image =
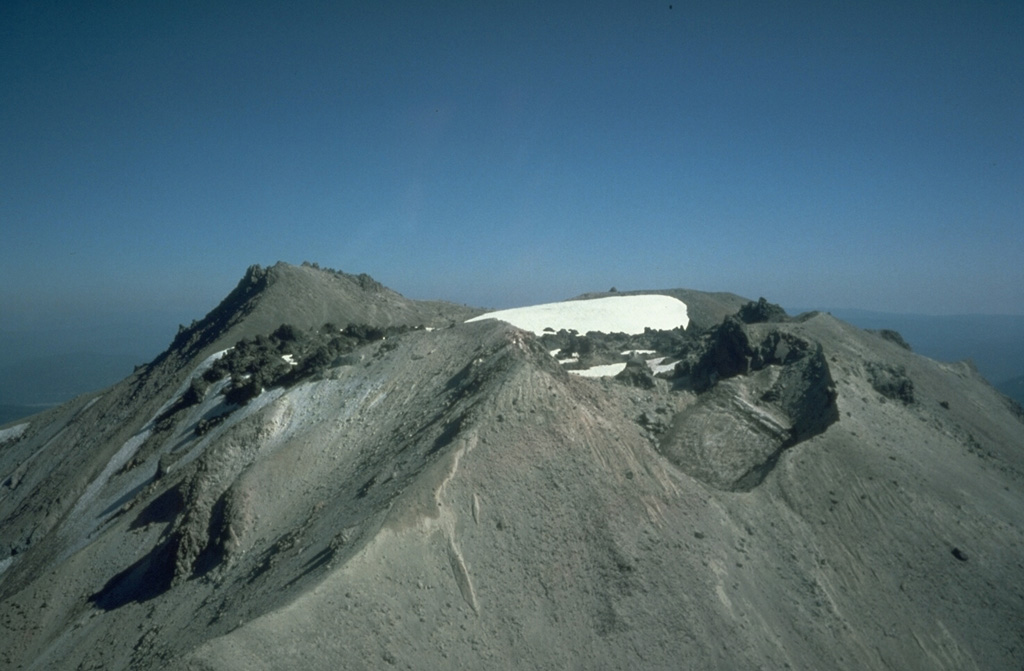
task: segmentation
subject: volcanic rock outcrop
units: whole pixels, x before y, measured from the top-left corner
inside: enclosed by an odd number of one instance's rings
[[[692,476],[717,488],[733,490],[748,490],[760,483],[775,464],[782,450],[823,432],[839,418],[834,384],[822,345],[799,337],[799,326],[765,328],[747,327],[739,319],[730,317],[704,337],[692,353],[676,366],[676,375],[702,393],[694,403],[675,415],[670,430],[661,442],[660,451]]]

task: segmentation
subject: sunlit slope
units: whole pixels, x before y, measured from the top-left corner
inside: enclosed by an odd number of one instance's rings
[[[939,364],[822,313],[786,320],[758,307],[701,330],[669,332],[647,356],[672,358],[675,366],[598,380],[571,375],[534,334],[498,319],[472,321],[452,310],[429,329],[277,332],[280,322],[303,317],[319,329],[316,293],[274,317],[270,283],[196,326],[159,360],[100,395],[84,397],[0,432],[0,667],[49,669],[470,668],[759,668],[927,669],[1018,668],[1024,661],[1024,567],[1024,424],[1018,411],[966,365]],[[422,305],[388,311],[362,306],[350,313],[370,319],[413,319]],[[336,280],[308,267],[298,271],[330,286]]]

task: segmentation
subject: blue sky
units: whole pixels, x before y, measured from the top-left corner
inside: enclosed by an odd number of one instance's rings
[[[917,313],[1024,313],[1024,2],[680,2],[174,2],[110,3],[6,1],[0,13],[0,329],[43,324],[72,315],[187,320],[203,316],[234,286],[248,265],[308,260],[349,272],[365,272],[408,296],[501,307],[554,300],[593,290],[684,287],[728,291],[794,306],[828,306]]]

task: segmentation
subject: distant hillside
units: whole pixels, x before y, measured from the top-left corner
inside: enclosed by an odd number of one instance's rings
[[[0,404],[35,406],[46,406],[59,404],[87,391],[93,391],[112,385],[131,374],[133,365],[125,361],[125,356],[114,353],[82,352],[71,352],[29,359],[25,361],[0,367],[0,376],[5,382],[0,388]]]
[[[28,405],[6,404],[0,404],[0,426],[42,411],[53,406],[47,405]]]
[[[146,315],[135,317],[135,322],[123,316],[111,319],[108,323],[76,324],[74,328],[47,328],[39,327],[0,331],[0,425],[70,400],[81,394],[99,390],[114,384],[132,373],[134,366],[150,360],[169,344],[173,336],[173,317]]]
[[[981,374],[993,384],[1000,387],[1005,382],[1024,375],[1024,316],[1006,315],[960,315],[938,316],[888,313],[838,308],[818,308],[863,329],[892,329],[898,331],[917,353],[942,361],[952,362],[971,359]],[[804,309],[790,309],[792,315]]]

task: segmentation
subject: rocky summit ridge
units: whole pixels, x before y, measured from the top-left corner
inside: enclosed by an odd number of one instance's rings
[[[483,310],[407,299],[368,278],[305,265],[250,268],[234,291],[203,319],[181,329],[166,352],[117,385],[0,429],[0,668],[104,669],[447,668],[962,669],[1020,668],[1024,659],[1024,421],[1020,407],[994,390],[967,364],[942,364],[913,353],[897,334],[865,332],[820,312],[792,317],[766,301],[684,290],[658,291],[687,303],[689,327],[632,334],[552,330],[538,336],[494,318],[465,323]],[[585,372],[615,364],[615,376],[586,377]]]

